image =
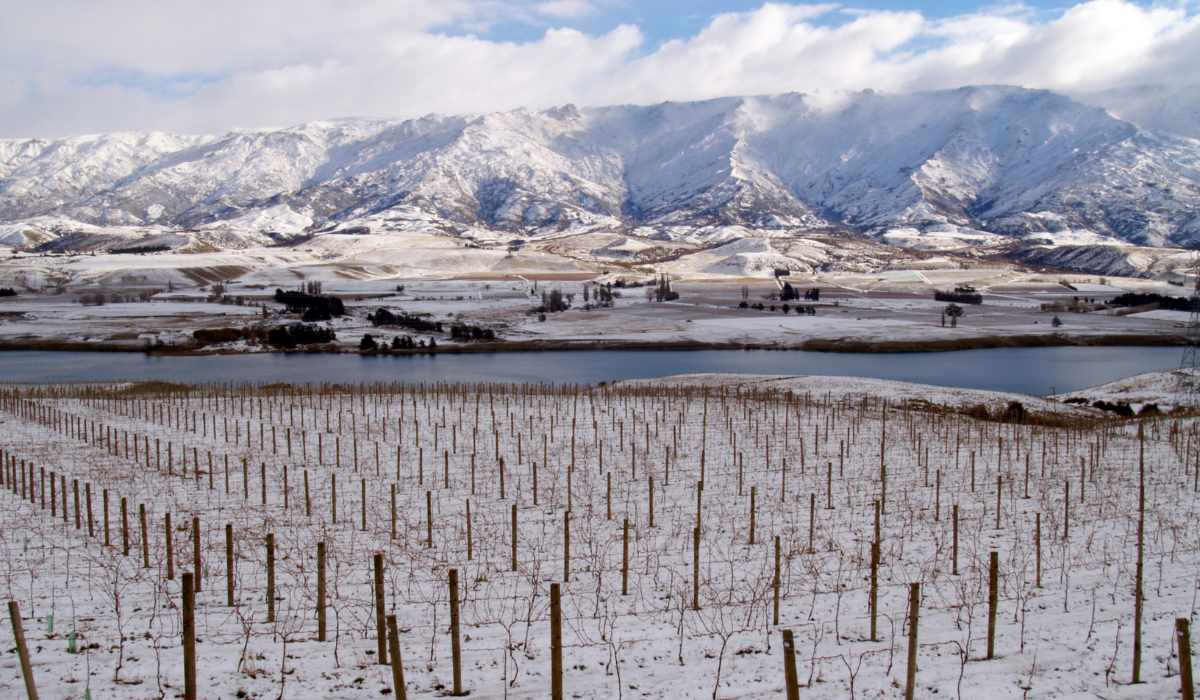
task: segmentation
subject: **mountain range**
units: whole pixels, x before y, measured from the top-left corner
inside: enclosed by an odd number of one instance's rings
[[[918,248],[942,250],[1001,244],[1193,246],[1200,242],[1200,93],[1148,88],[1073,97],[1001,85],[899,95],[873,92],[774,95],[652,105],[522,110],[476,116],[431,116],[405,121],[360,118],[313,122],[285,129],[198,136],[140,133],[0,141],[0,244],[21,248],[66,249],[83,244],[104,248],[98,233],[220,232],[233,245],[286,240],[318,233],[364,234],[415,229],[479,240],[506,242],[604,232],[702,244],[747,235],[845,235]]]

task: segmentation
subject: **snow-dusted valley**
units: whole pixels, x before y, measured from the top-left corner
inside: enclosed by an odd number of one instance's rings
[[[777,698],[785,693],[785,653],[794,655],[802,698],[901,697],[910,665],[910,584],[920,584],[914,689],[916,698],[1167,698],[1180,689],[1175,618],[1194,618],[1198,587],[1198,439],[1195,417],[1161,414],[1139,401],[1140,418],[1120,419],[1094,408],[1025,396],[850,379],[705,375],[594,387],[534,385],[201,386],[155,384],[7,386],[0,402],[4,440],[0,518],[0,591],[18,603],[40,697],[144,698],[183,697],[183,578],[195,574],[196,697],[341,698],[396,697],[392,668],[379,664],[379,615],[393,615],[408,698],[467,692],[481,698],[548,698],[554,677],[551,586],[561,589],[561,679],[567,698]],[[23,685],[16,652],[0,656],[0,689],[15,698]],[[1129,397],[1135,382],[1090,391],[1092,398]],[[1169,376],[1141,379],[1150,396]],[[6,623],[0,641],[7,653],[16,646]],[[451,609],[451,571],[457,575],[456,609]],[[795,634],[794,650],[783,647],[782,631]]]

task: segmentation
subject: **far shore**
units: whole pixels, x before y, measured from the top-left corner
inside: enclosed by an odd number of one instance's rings
[[[363,352],[350,347],[333,345],[313,345],[291,350],[268,347],[240,349],[197,346],[168,346],[147,348],[144,344],[127,341],[101,341],[87,342],[52,340],[0,340],[0,351],[123,352],[133,352],[161,356],[190,356],[278,353],[396,355],[461,354],[552,351],[647,350],[761,350],[845,353],[917,353],[999,348],[1091,346],[1145,346],[1150,347],[1181,346],[1187,343],[1183,334],[1079,334],[1049,333],[1045,334],[989,335],[921,340],[888,340],[870,341],[829,338],[813,338],[798,344],[679,341],[675,342],[652,342],[554,339],[542,341],[498,341],[461,344],[443,344],[433,348]]]

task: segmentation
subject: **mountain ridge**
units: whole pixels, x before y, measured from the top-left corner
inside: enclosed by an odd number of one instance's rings
[[[693,242],[724,226],[802,235],[833,232],[930,249],[969,248],[980,241],[999,242],[1188,246],[1200,243],[1200,141],[1116,118],[1102,108],[1047,91],[1003,86],[979,86],[901,95],[868,91],[822,95],[785,94],[639,106],[560,107],[469,116],[431,116],[403,121],[366,118],[326,120],[270,131],[191,136],[133,132],[64,138],[0,140],[0,227],[26,236],[0,235],[0,244],[48,246],[62,233],[210,229],[283,238],[319,231],[383,232],[416,228],[469,238],[512,240],[606,231]],[[1176,99],[1169,119],[1186,126],[1188,110]],[[1126,94],[1122,109],[1137,111]]]

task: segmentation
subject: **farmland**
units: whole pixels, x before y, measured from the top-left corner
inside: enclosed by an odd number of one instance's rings
[[[1193,417],[1153,415],[1130,419],[1028,397],[970,391],[957,403],[890,392],[882,383],[760,382],[717,377],[593,386],[532,384],[210,385],[168,384],[8,385],[0,389],[4,489],[0,490],[0,591],[19,606],[41,697],[156,698],[184,696],[182,578],[193,574],[198,697],[377,697],[396,694],[391,667],[380,664],[380,610],[395,616],[407,694],[417,697],[464,692],[483,698],[549,697],[555,679],[551,613],[561,624],[562,685],[570,698],[782,698],[785,688],[783,630],[793,633],[797,682],[803,698],[903,697],[909,668],[910,584],[920,584],[915,698],[1164,698],[1179,692],[1175,623],[1195,613],[1200,556],[1197,492],[1200,443]],[[24,687],[11,629],[0,624],[0,688],[15,698]],[[552,610],[552,583],[562,602]]]

